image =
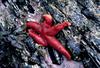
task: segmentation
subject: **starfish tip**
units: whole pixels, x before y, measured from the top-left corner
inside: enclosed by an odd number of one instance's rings
[[[69,22],[64,21],[63,23],[66,23],[67,26],[71,26],[71,23]]]
[[[71,26],[71,23],[67,22],[68,26]]]
[[[44,14],[43,17],[47,23],[47,24],[51,25],[53,20],[52,16],[48,14]]]
[[[52,21],[52,16],[48,14],[44,14],[43,17],[46,18],[51,19]]]

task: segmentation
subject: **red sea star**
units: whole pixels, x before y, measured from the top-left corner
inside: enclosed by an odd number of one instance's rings
[[[63,22],[63,23],[52,26],[53,17],[52,19],[51,15],[45,14],[44,16],[43,14],[44,22],[43,23],[39,23],[31,21],[28,21],[26,24],[27,27],[31,29],[28,30],[29,35],[33,38],[34,38],[37,43],[42,45],[43,46],[47,46],[48,44],[55,49],[64,55],[67,59],[71,59],[71,55],[69,53],[58,40],[54,37],[58,32],[64,28],[64,27],[72,25],[68,22]]]

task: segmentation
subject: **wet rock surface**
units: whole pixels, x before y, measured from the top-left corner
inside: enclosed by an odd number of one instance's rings
[[[100,66],[100,1],[98,0],[54,0],[0,0],[0,68],[44,68],[99,68]],[[70,27],[63,29],[65,30],[60,31],[56,37],[64,46],[67,50],[69,50],[72,56],[72,61],[69,61],[62,55],[54,49],[50,47],[43,47],[38,44],[30,37],[28,35],[24,30],[25,30],[25,25],[26,21],[37,21],[41,20],[41,16],[46,13],[51,14],[53,17],[54,24],[56,24],[65,21],[65,20],[71,22],[72,25]]]

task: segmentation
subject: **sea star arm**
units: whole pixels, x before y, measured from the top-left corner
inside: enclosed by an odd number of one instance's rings
[[[31,28],[37,32],[39,32],[40,34],[41,30],[41,25],[39,23],[31,21],[28,21],[26,24],[27,27],[30,28]]]
[[[48,43],[48,45],[49,43],[51,47],[52,47],[61,53],[68,59],[70,60],[71,59],[71,55],[69,53],[63,46],[55,37],[49,36],[45,35],[47,36],[45,36]]]
[[[34,38],[34,39],[37,43],[42,45],[43,46],[47,46],[47,44],[45,40],[40,36],[34,32],[30,29],[29,28],[28,32],[31,37]]]
[[[54,36],[60,31],[63,29],[64,29],[64,27],[72,25],[68,22],[64,22],[60,24],[58,24],[48,29],[48,31],[46,33],[47,35]]]
[[[51,15],[47,14],[45,14],[41,17],[45,19],[44,20],[43,24],[47,24],[49,26],[53,25],[52,24],[53,19]]]

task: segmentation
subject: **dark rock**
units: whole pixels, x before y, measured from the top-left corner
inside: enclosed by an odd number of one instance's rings
[[[48,50],[50,57],[52,61],[52,63],[60,65],[62,63],[63,59],[62,55],[58,52],[53,49],[54,48],[48,47]]]

